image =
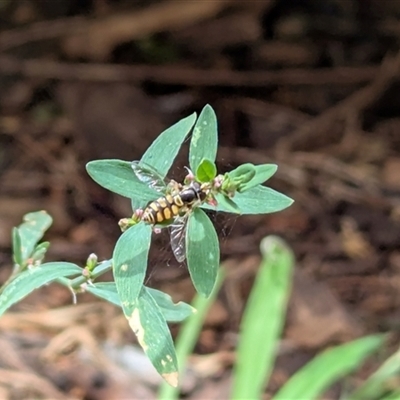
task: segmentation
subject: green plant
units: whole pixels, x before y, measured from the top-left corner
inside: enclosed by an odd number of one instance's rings
[[[236,361],[234,367],[231,399],[261,399],[274,365],[285,319],[287,303],[290,293],[294,262],[292,252],[280,238],[271,236],[264,239],[261,244],[262,260],[242,318]],[[384,343],[385,335],[370,335],[324,351],[296,372],[277,392],[271,399],[276,400],[311,400],[320,398],[332,384],[356,370],[368,356],[379,349]],[[390,357],[364,382],[356,390],[342,395],[341,400],[391,400],[400,398],[398,383],[394,380],[400,371],[400,352],[396,353]],[[181,367],[183,368],[197,340],[205,314],[212,302],[212,297],[207,299],[197,296],[192,305],[202,312],[186,319],[176,342]],[[174,400],[180,398],[177,388],[163,384],[158,399]],[[218,285],[213,292],[214,298],[220,286]]]
[[[261,242],[262,261],[242,319],[239,343],[233,377],[232,399],[260,399],[267,384],[273,368],[284,323],[287,301],[289,297],[294,263],[294,259],[291,251],[281,239],[273,237],[267,237]],[[273,400],[305,399],[309,400],[318,399],[335,382],[356,370],[367,357],[382,346],[386,335],[370,335],[324,351],[295,373],[277,393],[273,396]],[[386,361],[376,373],[372,375],[361,387],[352,394],[343,397],[343,399],[355,400],[368,399],[373,400],[381,399],[388,379],[400,370],[400,361],[397,354]]]
[[[132,203],[133,215],[119,222],[124,231],[115,246],[111,260],[98,262],[96,255],[90,255],[84,267],[64,262],[42,263],[49,243],[39,241],[51,222],[51,218],[44,212],[28,214],[24,223],[13,231],[14,271],[2,289],[0,297],[0,314],[35,289],[51,281],[55,281],[68,287],[74,294],[87,291],[112,303],[120,306],[139,342],[157,370],[167,382],[174,386],[178,383],[178,371],[176,354],[167,322],[184,320],[194,309],[183,303],[174,304],[167,294],[145,287],[144,283],[152,232],[155,227],[162,229],[168,227],[176,230],[176,220],[181,222],[179,230],[185,233],[181,242],[174,244],[186,259],[191,278],[197,291],[205,297],[210,296],[216,284],[219,266],[219,246],[217,234],[211,221],[202,209],[243,214],[258,214],[274,212],[284,209],[292,203],[291,199],[261,184],[274,174],[277,167],[271,164],[261,165],[245,164],[225,174],[218,174],[215,162],[217,151],[217,123],[215,114],[211,106],[205,106],[197,120],[196,113],[180,121],[162,133],[152,144],[139,161],[105,160],[92,161],[87,164],[87,171],[96,182],[107,189],[130,199]],[[199,188],[195,205],[186,205],[185,214],[175,218],[155,224],[147,223],[141,210],[156,199],[170,194],[179,195],[185,190],[195,188]],[[183,183],[164,183],[165,178],[181,146],[193,127],[189,153],[189,164],[191,171]],[[109,270],[113,272],[114,281],[103,283],[95,280]]]
[[[233,373],[233,380],[232,399],[260,399],[273,368],[285,318],[287,302],[290,292],[294,261],[291,250],[278,238],[268,237],[261,242],[261,251],[263,258],[242,319],[237,357]],[[333,383],[357,370],[365,359],[374,352],[381,348],[387,336],[380,334],[364,337],[321,352],[307,364],[298,370],[272,398],[274,400],[303,399],[311,400],[320,398]],[[356,390],[352,394],[343,395],[342,399],[357,400],[379,400],[387,387],[388,379],[400,370],[400,361],[397,354],[390,358]],[[264,293],[268,293],[267,300]]]

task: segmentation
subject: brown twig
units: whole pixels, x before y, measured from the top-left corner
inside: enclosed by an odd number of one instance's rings
[[[58,37],[83,32],[86,30],[87,19],[80,17],[75,17],[71,18],[65,18],[52,21],[43,21],[37,22],[24,28],[18,28],[5,31],[0,34],[0,51],[3,52],[29,43],[58,38]]]
[[[143,9],[112,15],[107,18],[88,21],[86,33],[70,36],[65,40],[64,47],[67,53],[76,57],[88,57],[92,59],[102,60],[109,55],[113,47],[119,43],[146,37],[156,32],[171,31],[192,25],[197,22],[215,15],[225,8],[231,5],[231,0],[195,1],[179,1],[173,0],[154,4]]]
[[[200,20],[213,16],[231,4],[231,0],[195,1],[189,1],[185,2],[173,0],[159,3],[143,9],[136,9],[122,14],[114,14],[104,18],[98,19],[68,18],[56,21],[42,21],[25,28],[3,32],[0,36],[0,51],[8,50],[35,41],[65,37],[64,47],[70,55],[79,56],[89,56],[95,59],[103,59],[117,43],[142,38],[157,32],[190,26]]]
[[[247,71],[211,70],[187,67],[138,65],[131,66],[96,63],[91,64],[77,63],[64,63],[39,59],[20,60],[3,54],[0,58],[0,74],[19,75],[30,78],[42,78],[75,81],[104,82],[139,82],[147,80],[165,84],[177,84],[195,86],[209,86],[258,87],[288,85],[353,85],[368,82],[376,75],[378,68],[373,66],[360,67],[344,67],[332,69],[287,69],[279,71]]]
[[[282,139],[280,144],[278,150],[283,156],[289,153],[291,149],[300,144],[308,141],[312,138],[323,135],[336,120],[345,120],[351,113],[356,114],[360,113],[364,110],[380,97],[391,83],[397,78],[400,72],[400,51],[393,57],[386,57],[382,63],[381,67],[374,79],[369,85],[357,91],[342,101],[327,110],[311,121],[307,122],[298,129],[289,137]]]

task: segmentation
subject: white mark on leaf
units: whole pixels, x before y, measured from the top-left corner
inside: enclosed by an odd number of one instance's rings
[[[137,338],[140,344],[144,351],[148,351],[148,347],[145,341],[145,331],[141,323],[140,317],[140,313],[138,308],[135,308],[131,316],[128,320],[130,326]]]

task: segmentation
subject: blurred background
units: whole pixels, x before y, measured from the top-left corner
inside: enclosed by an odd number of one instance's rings
[[[27,212],[46,209],[55,221],[45,238],[51,242],[48,259],[72,261],[82,265],[92,251],[102,259],[109,258],[120,232],[117,221],[131,215],[130,202],[108,192],[91,181],[85,170],[86,161],[103,158],[135,160],[164,129],[208,103],[217,111],[220,145],[217,161],[221,173],[244,163],[278,163],[279,171],[267,184],[295,199],[294,206],[277,214],[241,217],[217,214],[213,217],[220,239],[223,262],[227,269],[227,278],[216,303],[211,307],[190,364],[190,373],[182,388],[189,399],[227,399],[239,323],[259,262],[259,242],[267,233],[284,237],[296,253],[297,266],[282,347],[269,389],[273,392],[318,351],[371,332],[398,331],[400,323],[400,52],[400,0],[368,0],[150,1],[102,0],[0,0],[0,281],[4,283],[11,270],[11,230]],[[0,398],[62,398],[103,399],[154,398],[159,379],[135,345],[135,340],[120,310],[85,293],[73,307],[70,291],[52,284],[33,293],[0,320]],[[168,292],[176,300],[190,301],[195,293],[185,267],[175,263],[165,234],[154,237],[147,285]],[[187,154],[184,147],[170,176],[180,179],[185,173]],[[338,398],[334,387],[327,398]],[[179,327],[171,325],[174,336]]]

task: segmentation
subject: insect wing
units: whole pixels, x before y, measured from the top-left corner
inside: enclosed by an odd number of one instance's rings
[[[186,252],[185,235],[187,224],[188,219],[188,215],[177,218],[171,226],[170,237],[171,235],[171,247],[173,251],[175,257],[180,264],[185,260],[186,256]]]
[[[142,182],[151,188],[159,192],[165,191],[166,187],[166,183],[162,177],[155,171],[149,166],[145,165],[139,161],[132,161],[131,166],[137,178]]]

